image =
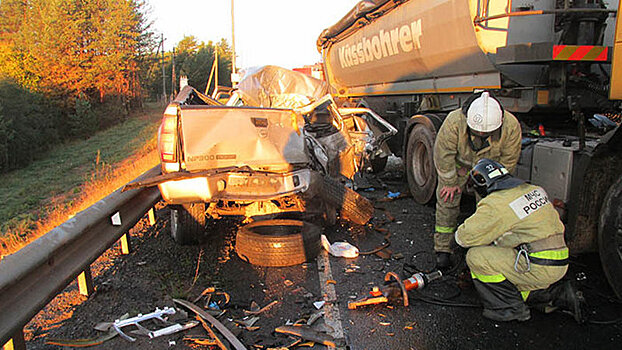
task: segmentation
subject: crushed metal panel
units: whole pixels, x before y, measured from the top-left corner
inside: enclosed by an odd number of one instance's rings
[[[182,141],[186,167],[189,172],[213,168],[221,168],[235,166],[248,166],[253,169],[271,171],[291,171],[296,164],[308,164],[308,159],[304,145],[304,137],[297,126],[302,123],[302,119],[290,110],[277,110],[229,107],[231,108],[182,108],[181,117]]]
[[[284,108],[294,108],[304,106],[323,97],[328,91],[328,86],[325,82],[306,75],[302,73],[275,66],[263,66],[247,71],[245,75],[238,85],[238,92],[244,102],[245,105],[259,107]]]

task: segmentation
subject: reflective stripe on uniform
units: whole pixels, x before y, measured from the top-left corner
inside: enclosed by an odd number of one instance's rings
[[[502,282],[506,280],[505,276],[501,274],[491,275],[486,275],[478,274],[471,272],[472,279],[476,279],[484,283],[498,283]]]
[[[542,259],[557,260],[561,260],[568,259],[569,257],[569,251],[566,247],[565,249],[557,250],[549,250],[531,253],[530,252],[528,256]]]
[[[455,232],[456,228],[454,227],[440,226],[436,225],[435,228],[435,232],[440,233],[452,234]]]
[[[535,264],[547,266],[566,266],[569,262],[569,253],[567,248],[560,250],[547,250],[533,253],[529,253],[529,261]]]
[[[520,292],[522,297],[523,301],[526,301],[527,300],[530,293],[530,291],[522,291]]]

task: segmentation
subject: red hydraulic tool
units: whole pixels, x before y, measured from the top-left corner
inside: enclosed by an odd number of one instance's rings
[[[385,285],[381,287],[374,286],[370,293],[370,297],[366,297],[358,300],[349,302],[347,307],[350,309],[355,309],[361,306],[385,303],[392,301],[398,300],[401,296],[403,300],[404,306],[408,306],[408,291],[422,288],[429,283],[442,277],[441,271],[437,271],[427,274],[419,272],[412,275],[408,278],[402,281],[395,272],[388,272],[385,276]]]

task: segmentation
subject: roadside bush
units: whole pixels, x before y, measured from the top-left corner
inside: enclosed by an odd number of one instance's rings
[[[93,112],[91,104],[87,98],[82,94],[74,100],[75,107],[74,108],[75,112],[68,116],[68,123],[71,136],[79,138],[87,138],[95,132],[98,128],[98,122],[96,114]]]
[[[24,166],[34,159],[52,145],[57,144],[62,138],[59,128],[61,114],[58,108],[50,101],[45,99],[39,94],[27,91],[11,81],[5,79],[0,81],[0,104],[1,108],[0,129],[0,149],[3,153],[0,157],[0,172],[5,172],[9,170]]]

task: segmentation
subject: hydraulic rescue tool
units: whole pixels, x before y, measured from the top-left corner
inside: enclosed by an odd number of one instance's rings
[[[370,292],[370,297],[367,297],[354,301],[348,303],[348,309],[355,309],[361,306],[385,303],[398,301],[401,295],[404,306],[408,306],[409,304],[407,291],[420,289],[434,280],[440,279],[442,275],[441,271],[435,271],[427,274],[419,272],[413,274],[408,278],[402,281],[395,272],[388,272],[385,276],[385,285],[381,287],[374,286]]]

